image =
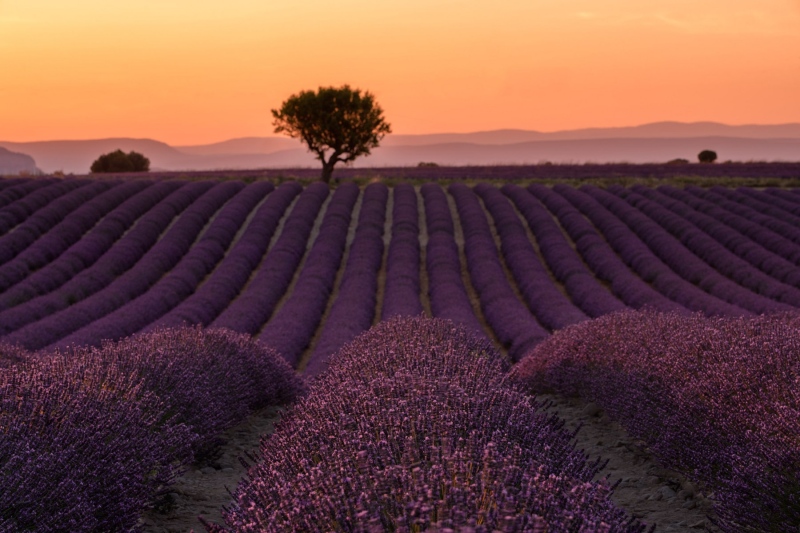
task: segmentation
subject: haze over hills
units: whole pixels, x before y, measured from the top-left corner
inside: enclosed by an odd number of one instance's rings
[[[633,127],[595,128],[549,132],[509,129],[481,132],[412,135],[394,134],[386,136],[370,157],[358,158],[353,167],[414,166],[423,161],[449,165],[537,164],[545,160],[556,163],[663,162],[677,158],[695,161],[700,150],[709,149],[717,151],[720,161],[800,161],[800,124],[730,126],[712,122],[681,123],[677,122],[660,122]],[[302,167],[315,167],[320,164],[298,139],[272,136],[233,139],[207,145],[175,146],[149,139],[118,138],[74,141],[0,142],[0,147],[31,156],[42,171],[84,174],[99,155],[118,149],[140,152],[151,159],[151,170],[201,170]]]
[[[38,172],[34,159],[26,154],[16,153],[0,147],[0,175],[7,174],[12,174],[29,173],[33,174]]]

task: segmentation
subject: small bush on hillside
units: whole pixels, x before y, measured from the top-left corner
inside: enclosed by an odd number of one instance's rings
[[[709,150],[702,150],[698,155],[698,159],[700,163],[713,163],[717,158],[716,152]]]
[[[112,173],[135,172],[149,172],[150,160],[143,155],[134,151],[127,153],[119,150],[102,155],[96,160],[92,164],[90,169],[92,173]]]

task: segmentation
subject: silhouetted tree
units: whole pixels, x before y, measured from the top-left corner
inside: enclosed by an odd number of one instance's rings
[[[717,158],[716,152],[709,150],[703,150],[698,154],[698,158],[699,162],[704,163],[713,163]]]
[[[345,85],[339,88],[329,87],[320,87],[317,92],[311,91],[303,91],[290,97],[284,102],[279,110],[273,109],[275,133],[285,132],[291,137],[301,139],[323,164],[321,180],[327,184],[330,180],[336,162],[348,163],[362,155],[369,155],[371,149],[377,146],[384,135],[391,132],[390,125],[386,123],[382,115],[383,111],[376,103],[372,94],[367,91],[362,95],[360,90]]]
[[[92,163],[90,169],[92,173],[110,173],[133,172],[145,172],[149,171],[150,160],[142,154],[132,151],[127,154],[119,150],[102,155]]]

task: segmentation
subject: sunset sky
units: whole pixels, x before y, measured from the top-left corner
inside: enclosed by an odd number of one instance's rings
[[[509,128],[549,131],[599,126],[627,126],[663,120],[774,124],[800,121],[800,0],[406,0],[0,0],[0,141],[104,138],[115,136],[154,138],[175,145],[209,143],[236,137],[274,135],[270,110],[297,91],[346,84],[373,92],[395,133],[465,132]]]

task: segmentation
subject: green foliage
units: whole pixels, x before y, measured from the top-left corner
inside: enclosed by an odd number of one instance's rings
[[[150,161],[142,154],[132,151],[127,154],[119,150],[102,155],[96,160],[92,164],[90,169],[92,173],[110,173],[133,172],[145,172],[149,171]]]
[[[273,109],[275,133],[285,133],[291,137],[301,139],[323,164],[321,180],[329,182],[334,166],[337,162],[349,163],[361,155],[369,155],[371,149],[377,146],[384,135],[391,132],[390,126],[382,117],[383,112],[369,92],[362,94],[359,89],[352,90],[347,84],[339,88],[329,87],[321,87],[316,91],[303,91],[290,97],[284,102],[279,110]]]
[[[713,163],[717,158],[716,152],[709,150],[703,150],[698,154],[698,158],[699,162],[704,163]]]

